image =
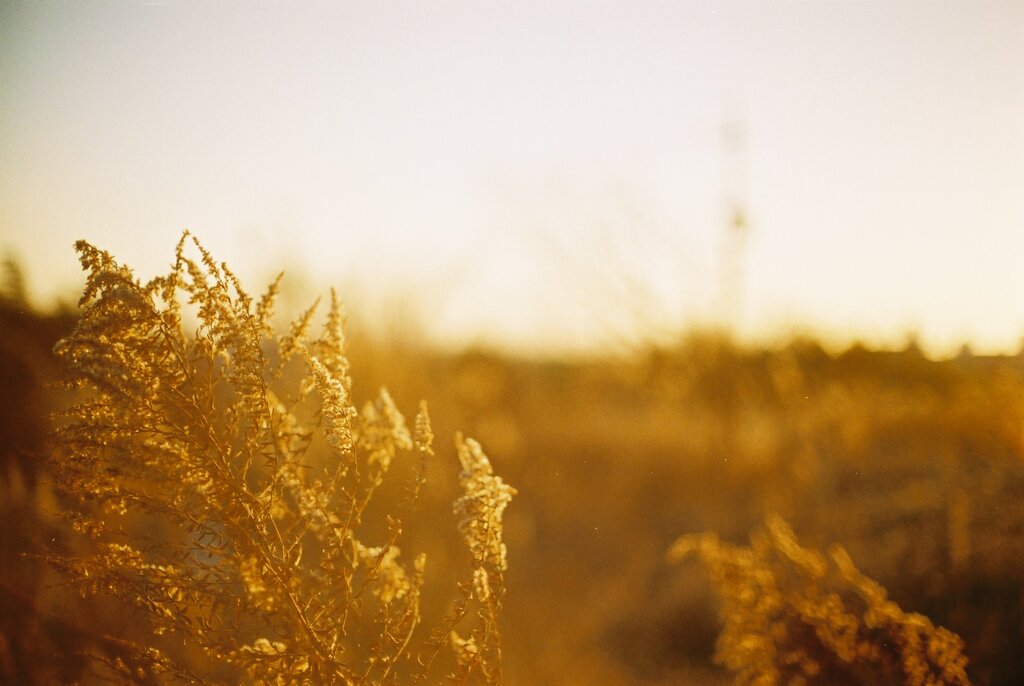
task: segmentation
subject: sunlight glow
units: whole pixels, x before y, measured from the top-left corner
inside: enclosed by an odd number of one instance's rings
[[[896,345],[914,330],[936,351],[951,351],[968,339],[978,350],[1017,350],[1024,330],[1024,11],[1021,3],[735,3],[375,3],[273,5],[3,3],[0,12],[0,243],[25,263],[29,284],[40,301],[66,296],[81,279],[70,244],[87,238],[155,274],[183,228],[189,228],[257,285],[283,266],[311,290],[347,285],[378,310],[405,297],[432,339],[446,344],[481,342],[528,349],[571,348],[677,335],[687,326],[718,323],[721,316],[722,199],[735,182],[722,168],[742,152],[742,196],[751,225],[741,259],[742,292],[735,325],[745,337],[771,338],[791,328],[809,328],[840,341],[861,338]],[[725,121],[741,121],[746,133],[743,150],[730,152],[720,140]]]

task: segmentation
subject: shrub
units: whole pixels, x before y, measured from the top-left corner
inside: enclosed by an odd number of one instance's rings
[[[280,276],[257,301],[248,296],[230,270],[186,233],[178,244],[172,271],[143,284],[107,253],[81,241],[76,246],[87,277],[79,324],[55,349],[69,369],[69,386],[79,389],[78,402],[59,419],[58,486],[75,504],[70,514],[74,529],[90,540],[91,554],[48,557],[83,593],[112,595],[144,614],[152,636],[109,638],[128,650],[115,657],[94,654],[99,672],[117,680],[260,683],[382,684],[427,677],[445,643],[455,650],[454,681],[497,683],[502,678],[498,627],[506,565],[501,515],[515,491],[494,474],[478,443],[457,437],[464,494],[456,503],[459,528],[473,559],[473,571],[444,624],[421,642],[421,597],[427,558],[402,554],[402,522],[420,490],[426,460],[435,453],[427,406],[422,403],[411,430],[385,388],[359,412],[355,407],[340,304],[332,291],[323,334],[311,335],[315,304],[282,335],[275,334],[270,319]],[[420,465],[397,505],[370,507],[393,463],[417,454]]]
[[[725,544],[714,534],[690,535],[678,539],[668,552],[669,561],[677,561],[696,555],[708,568],[712,583],[722,599],[721,618],[724,626],[717,643],[715,660],[735,673],[736,685],[772,686],[778,684],[904,684],[908,686],[969,685],[962,642],[956,634],[937,626],[920,614],[908,613],[888,599],[884,588],[859,572],[842,546],[834,546],[827,556],[800,546],[788,525],[779,517],[771,517],[765,529],[754,534],[749,549]]]

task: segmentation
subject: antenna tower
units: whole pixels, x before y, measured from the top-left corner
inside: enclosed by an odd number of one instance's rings
[[[720,314],[724,328],[735,333],[741,323],[743,299],[746,243],[748,239],[750,228],[747,206],[747,123],[744,117],[724,119],[720,132],[721,176],[720,182],[722,227],[720,261]]]

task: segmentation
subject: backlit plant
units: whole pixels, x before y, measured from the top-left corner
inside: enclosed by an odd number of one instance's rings
[[[98,672],[116,680],[259,683],[382,684],[427,677],[442,662],[456,682],[497,683],[501,678],[498,616],[506,566],[501,515],[515,491],[496,476],[478,443],[458,437],[464,494],[455,505],[474,568],[444,625],[419,640],[426,556],[404,554],[403,523],[421,486],[425,461],[433,455],[433,434],[425,403],[421,405],[411,430],[386,389],[360,410],[355,407],[340,304],[332,292],[323,331],[313,335],[315,305],[279,336],[270,322],[280,276],[259,299],[250,298],[231,271],[185,234],[179,242],[171,272],[142,284],[108,253],[81,241],[76,246],[87,277],[78,325],[56,348],[80,400],[60,418],[57,470],[60,489],[71,498],[73,528],[89,538],[92,554],[49,557],[86,594],[112,595],[142,612],[153,635],[116,638],[127,650],[116,657],[94,654]],[[371,508],[395,461],[412,459],[417,466],[399,507]],[[450,643],[455,659],[433,660],[444,645]]]

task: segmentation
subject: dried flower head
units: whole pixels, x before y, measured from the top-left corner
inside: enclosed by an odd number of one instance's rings
[[[507,553],[503,538],[502,516],[516,491],[494,473],[490,462],[479,444],[474,439],[464,439],[459,435],[456,442],[459,457],[462,467],[459,479],[464,494],[455,503],[455,512],[459,518],[458,526],[479,568],[503,573],[507,568]]]

